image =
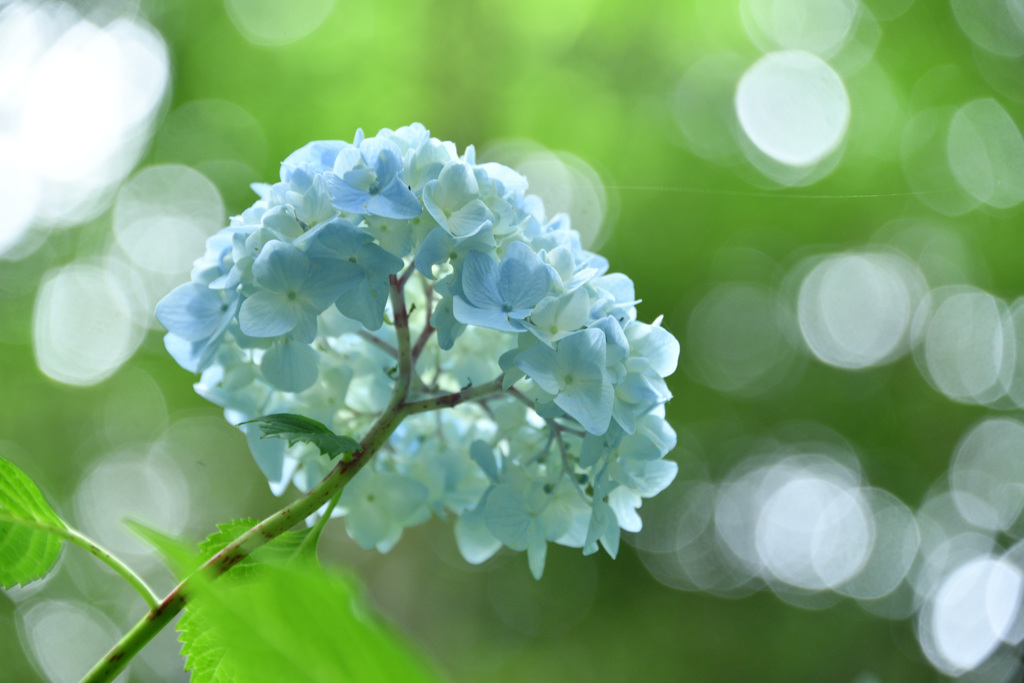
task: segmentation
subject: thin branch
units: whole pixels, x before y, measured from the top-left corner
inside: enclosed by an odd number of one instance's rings
[[[472,386],[459,391],[427,399],[420,400],[405,404],[402,410],[402,415],[410,415],[448,407],[452,407],[466,402],[496,395],[502,392],[502,386],[503,374],[495,379],[482,385]]]
[[[254,551],[294,526],[324,505],[344,487],[392,434],[402,420],[397,408],[385,411],[363,438],[350,460],[339,462],[320,483],[303,496],[250,529],[207,561],[202,567],[184,580],[155,607],[141,619],[83,679],[81,683],[98,683],[112,681],[141,649],[180,612],[194,592],[194,584],[199,581],[214,579],[226,572]]]
[[[400,288],[404,288],[405,284],[411,276],[413,272],[416,272],[415,265],[414,261],[411,261],[405,269],[397,279],[397,283]],[[391,276],[392,278],[395,276]]]
[[[426,309],[424,326],[412,350],[412,358],[414,366],[426,345],[430,337],[435,330],[432,326],[430,320],[433,310],[433,285],[429,283],[424,285],[424,291],[426,298]]]
[[[370,332],[365,330],[359,330],[357,333],[361,338],[380,350],[397,359],[398,355],[398,350],[392,345]]]
[[[75,529],[8,515],[0,513],[0,523],[6,523],[24,526],[55,535],[82,548],[111,568],[136,590],[145,601],[150,608],[155,608],[161,601],[144,580],[122,561],[96,542]]]

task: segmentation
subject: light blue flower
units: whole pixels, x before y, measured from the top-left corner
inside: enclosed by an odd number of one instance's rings
[[[616,514],[608,504],[602,500],[598,499],[593,501],[593,508],[583,549],[584,555],[589,555],[598,551],[598,540],[611,558],[616,558],[620,541],[620,526]]]
[[[406,528],[432,517],[456,516],[455,537],[468,562],[483,562],[503,546],[527,552],[531,573],[541,576],[549,542],[616,555],[622,530],[640,529],[639,505],[674,479],[678,466],[664,459],[677,440],[665,417],[666,376],[675,370],[680,345],[663,327],[637,322],[634,283],[623,274],[608,274],[608,260],[585,250],[567,215],[549,216],[523,176],[498,163],[477,164],[472,145],[460,156],[453,142],[436,140],[420,123],[366,137],[360,129],[352,142],[316,141],[294,152],[281,164],[280,183],[252,185],[260,198],[211,238],[190,273],[191,282],[172,291],[158,306],[157,317],[167,328],[166,347],[182,366],[202,373],[194,389],[222,408],[232,424],[270,413],[294,413],[314,418],[340,433],[363,436],[393,398],[400,331],[384,319],[393,294],[390,279],[409,267],[419,271],[402,280],[416,359],[410,401],[486,384],[500,375],[504,392],[438,412],[408,416],[345,489],[335,513],[345,516],[349,534],[363,547],[388,551]],[[259,427],[244,426],[252,453],[276,495],[292,484],[306,492],[334,466],[311,446],[259,438]]]
[[[307,253],[318,260],[341,283],[339,292],[343,297],[335,297],[338,310],[347,317],[360,321],[369,331],[381,328],[385,308],[390,292],[389,276],[397,273],[403,266],[402,259],[374,244],[372,235],[342,219],[334,219],[295,242],[306,247]]]
[[[291,154],[281,163],[280,178],[282,182],[288,183],[292,182],[293,176],[300,169],[306,173],[324,173],[332,170],[336,160],[341,150],[352,147],[350,143],[339,141],[313,141],[305,145]]]
[[[454,237],[466,237],[474,234],[492,221],[493,215],[480,198],[480,189],[472,169],[469,165],[459,162],[453,162],[444,167],[435,181],[428,182],[423,188],[423,203],[430,215]]]
[[[199,283],[186,283],[171,291],[156,306],[156,319],[170,332],[165,337],[165,346],[174,359],[184,368],[194,373],[202,372],[213,360],[224,334],[239,308],[239,298],[235,291],[213,290]]]
[[[465,255],[473,251],[491,254],[497,245],[490,224],[470,235],[463,237],[454,237],[444,227],[438,226],[427,234],[415,256],[415,267],[426,277],[434,279],[433,266],[440,264],[448,263],[457,269],[461,268]]]
[[[346,285],[345,273],[330,267],[328,260],[312,259],[295,246],[275,239],[264,246],[251,266],[257,290],[242,303],[239,313],[239,321],[242,333],[254,337],[273,337],[290,334],[294,340],[304,343],[312,343],[317,331],[316,317],[339,297]]]
[[[312,386],[318,377],[319,354],[307,344],[294,340],[287,335],[276,341],[262,356],[259,367],[262,374],[271,385],[283,391],[300,392]]]
[[[450,142],[442,142],[432,137],[414,152],[406,154],[406,164],[403,174],[403,179],[412,190],[419,192],[430,181],[436,180],[444,167],[457,159],[457,155],[454,144]]]
[[[515,360],[515,365],[529,376],[545,391],[555,396],[554,403],[579,422],[587,432],[600,435],[607,431],[611,420],[614,395],[614,389],[605,375],[606,342],[604,333],[597,329],[586,329],[574,333],[562,339],[554,349],[542,344],[537,344],[520,353]]]
[[[509,246],[503,259],[497,265],[489,255],[474,251],[468,253],[462,268],[462,288],[465,298],[458,296],[454,299],[454,315],[459,322],[503,331],[516,332],[526,329],[526,325],[521,321],[531,313],[536,305],[549,291],[551,279],[549,269],[532,249],[522,242],[513,242]]]
[[[364,467],[343,489],[338,505],[345,515],[347,532],[360,546],[367,549],[374,548],[381,552],[387,552],[397,543],[410,520],[417,517],[427,499],[429,489],[421,483],[400,474],[376,471],[371,467]]]
[[[356,214],[375,214],[382,217],[403,219],[416,217],[423,211],[420,201],[401,179],[402,159],[400,149],[392,142],[385,139],[370,138],[361,141],[358,147],[349,147],[341,150],[335,162],[332,173],[325,174],[326,185],[332,196],[332,203],[336,208]]]
[[[566,295],[555,297],[545,297],[538,303],[529,317],[529,329],[537,338],[550,345],[584,327],[589,319],[590,300],[584,287]]]
[[[487,498],[483,498],[481,502],[473,509],[465,512],[455,521],[454,532],[458,549],[465,560],[474,565],[482,563],[494,555],[504,545],[488,530],[484,513]]]

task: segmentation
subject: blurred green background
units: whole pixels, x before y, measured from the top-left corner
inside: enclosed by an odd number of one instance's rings
[[[387,557],[359,550],[337,522],[328,526],[322,556],[358,571],[374,604],[457,681],[932,681],[977,665],[974,680],[1006,680],[1017,675],[1014,627],[1024,574],[1012,564],[998,603],[1012,605],[1010,617],[983,616],[974,626],[992,642],[968,653],[948,648],[962,633],[925,609],[943,577],[971,558],[997,558],[1018,539],[1024,441],[1019,435],[1024,327],[1014,300],[1024,292],[1024,140],[1024,7],[1011,0],[588,0],[442,3],[430,0],[177,0],[65,4],[0,1],[0,197],[7,208],[0,235],[0,451],[39,483],[62,516],[114,548],[164,591],[172,579],[120,525],[121,517],[136,517],[176,535],[198,539],[229,518],[266,515],[278,507],[238,432],[191,390],[193,379],[167,356],[151,305],[186,275],[206,236],[254,201],[248,183],[276,179],[280,159],[305,143],[421,121],[437,136],[522,169],[553,210],[567,210],[591,244],[636,282],[641,320],[662,316],[684,348],[667,416],[680,434],[678,485],[642,510],[649,527],[614,559],[553,547],[543,581],[533,582],[523,556],[505,554],[474,568],[458,557],[448,521],[415,527]],[[894,495],[887,511],[916,512],[906,561],[890,588],[861,603],[840,594],[846,576],[801,584],[768,556],[760,569],[736,560],[719,537],[727,482],[787,455],[809,453],[836,460],[844,472],[808,491],[854,496],[863,513],[869,485]],[[145,611],[138,598],[73,547],[47,581],[0,596],[0,680],[72,680]],[[130,680],[187,680],[168,631],[133,664]],[[867,537],[860,559],[905,537],[861,514]],[[976,424],[997,426],[976,439],[999,453],[960,443]],[[1012,486],[980,513],[993,479]],[[772,547],[759,535],[759,552],[800,554],[802,545]],[[765,518],[756,511],[736,522],[750,536]],[[857,527],[819,523],[816,540]]]

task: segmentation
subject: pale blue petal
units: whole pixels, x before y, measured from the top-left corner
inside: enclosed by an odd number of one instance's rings
[[[312,167],[318,172],[326,172],[332,169],[340,151],[345,148],[351,146],[348,142],[330,140],[332,141],[312,141],[289,155],[282,164],[281,173],[281,180],[287,182],[292,168],[307,164]]]
[[[608,495],[609,505],[614,512],[619,526],[629,532],[639,532],[642,528],[642,520],[637,511],[642,502],[641,497],[634,492],[624,487],[618,487]]]
[[[424,185],[421,193],[424,206],[429,214],[441,225],[447,226],[447,216],[444,208],[437,203],[434,198],[438,182],[437,180],[431,180]]]
[[[604,546],[609,555],[613,558],[617,556],[620,538],[620,527],[615,513],[610,506],[602,501],[596,500],[593,505],[593,512],[588,529],[583,551],[584,555],[594,554],[598,549],[598,540]]]
[[[604,380],[604,370],[606,358],[606,339],[604,333],[600,330],[592,328],[576,332],[562,339],[556,346],[559,366],[564,370],[571,373],[575,379],[594,380]]]
[[[487,528],[494,536],[511,549],[519,551],[526,549],[528,542],[529,529],[535,520],[525,508],[523,498],[508,485],[500,485],[493,488],[487,498],[484,515]]]
[[[479,187],[474,174],[469,165],[459,162],[454,162],[449,164],[440,172],[436,186],[433,191],[433,200],[439,206],[453,211],[471,201],[478,199]]]
[[[493,449],[486,442],[479,440],[475,440],[470,446],[469,453],[471,458],[484,472],[492,481],[498,481],[500,474],[500,457],[496,455]]]
[[[462,271],[462,287],[468,301],[478,308],[489,309],[501,309],[503,303],[497,285],[499,274],[498,266],[490,256],[477,251],[470,251],[465,258]]]
[[[380,543],[387,541],[389,536],[393,536],[395,524],[382,509],[371,505],[365,505],[351,511],[346,518],[346,530],[349,536],[361,547],[368,550],[374,548]]]
[[[266,477],[274,495],[280,496],[285,490],[298,463],[294,460],[284,456],[285,444],[281,439],[261,439],[262,431],[254,424],[240,426],[241,430],[245,433],[247,442],[254,459],[261,471]]]
[[[360,141],[357,141],[355,145],[348,145],[340,149],[331,170],[332,174],[340,177],[355,167],[363,162],[362,156],[359,151],[358,146]],[[325,174],[325,179],[329,179],[329,175]]]
[[[319,314],[335,302],[339,296],[356,283],[364,276],[363,271],[358,265],[345,260],[326,259],[310,259],[310,274],[302,289],[302,295],[314,313]]]
[[[551,279],[549,270],[540,260],[538,256],[523,243],[515,242],[509,248],[505,257],[499,266],[500,280],[498,287],[503,302],[513,309],[531,309],[547,294],[550,287]],[[522,245],[521,249],[516,247]]]
[[[364,140],[358,148],[366,164],[374,169],[381,185],[382,186],[389,183],[401,172],[402,166],[401,152],[395,143],[383,138],[376,137]]]
[[[537,344],[520,353],[515,360],[515,365],[529,376],[543,389],[550,394],[555,395],[560,391],[562,386],[558,371],[558,366],[556,354],[554,350],[542,344]]]
[[[494,537],[487,528],[483,512],[483,504],[462,514],[456,521],[454,527],[454,532],[458,548],[464,559],[471,564],[479,564],[489,559],[502,547],[501,541]]]
[[[395,179],[378,193],[371,196],[367,203],[368,212],[387,218],[402,219],[410,219],[419,216],[422,212],[422,205],[414,193],[399,179]]]
[[[443,227],[438,226],[430,231],[421,245],[415,257],[415,264],[418,271],[427,278],[433,279],[432,266],[447,260],[454,246],[454,240]]]
[[[389,512],[390,516],[400,524],[410,519],[426,503],[429,493],[428,489],[424,484],[405,476],[396,473],[378,472],[376,488],[377,492],[376,502]]]
[[[480,200],[474,199],[446,217],[446,221],[437,221],[447,226],[449,231],[456,237],[466,237],[475,234],[493,220],[493,215]]]
[[[315,350],[306,344],[287,340],[275,344],[263,354],[260,364],[260,369],[267,381],[282,391],[297,392],[305,390],[314,384],[317,378],[319,356]]]
[[[210,336],[216,331],[228,307],[220,292],[211,290],[201,284],[187,283],[176,288],[166,295],[156,306],[156,316],[158,321],[170,332],[183,339],[190,341],[197,341]]]
[[[345,316],[359,321],[367,329],[373,331],[379,329],[383,323],[383,317],[390,290],[389,282],[386,278],[378,277],[362,278],[343,296],[337,300],[336,307]]]
[[[205,369],[201,362],[204,350],[207,346],[203,341],[195,342],[188,341],[171,333],[164,335],[164,345],[169,354],[182,368],[193,373],[198,373]]]
[[[528,547],[527,546],[528,562],[531,573],[536,580],[540,580],[542,576],[546,559],[547,543],[543,535],[539,534],[531,534]]]
[[[661,377],[667,377],[676,371],[680,349],[679,342],[673,335],[660,326],[646,325],[642,323],[633,323],[627,330],[633,334],[628,335],[635,354],[644,357],[649,362],[652,369]]]
[[[331,197],[331,202],[334,207],[346,212],[358,214],[368,214],[368,203],[371,196],[366,190],[354,187],[347,182],[353,171],[345,174],[345,180],[332,175],[325,177],[325,182]]]
[[[298,248],[290,244],[277,240],[270,240],[262,249],[252,265],[252,271],[258,285],[266,289],[279,292],[285,292],[298,290],[306,280],[309,270],[309,261],[306,255]]]
[[[678,473],[678,465],[674,461],[666,460],[658,460],[644,463],[643,473],[635,479],[640,485],[636,493],[644,497],[651,497],[659,493],[670,485]]]
[[[287,334],[291,339],[302,344],[311,344],[316,338],[318,331],[318,314],[307,308],[300,308],[296,310],[297,316],[297,321],[295,327]]]
[[[456,296],[453,300],[453,312],[456,319],[462,323],[508,332],[519,332],[524,329],[525,325],[513,323],[510,319],[511,314],[493,308],[485,309],[475,307],[465,301],[462,297]]]
[[[364,230],[341,218],[337,218],[323,224],[305,235],[297,244],[301,245],[309,256],[319,258],[326,257],[344,259],[355,257],[363,246],[372,242],[372,236]]]
[[[254,337],[273,337],[285,334],[293,329],[298,321],[298,306],[284,294],[267,291],[258,291],[242,303],[239,313],[239,325],[244,334]]]
[[[435,307],[430,319],[431,324],[436,331],[438,343],[441,349],[446,351],[451,349],[455,341],[465,329],[465,325],[458,322],[453,313],[453,300],[450,296],[441,299]]]
[[[555,403],[578,421],[583,428],[590,433],[599,435],[605,433],[608,429],[611,419],[614,400],[614,390],[609,382],[585,382],[578,380],[571,385],[563,389],[563,393],[558,394],[555,399]]]

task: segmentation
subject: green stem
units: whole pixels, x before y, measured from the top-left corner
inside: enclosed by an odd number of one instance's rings
[[[75,529],[11,516],[0,512],[0,523],[8,523],[20,525],[49,533],[60,537],[82,548],[107,565],[128,582],[141,596],[150,608],[155,608],[161,601],[144,580],[122,561],[105,548]]]
[[[302,541],[294,553],[294,557],[301,557],[308,547],[312,546],[314,555],[321,535],[326,523],[330,518],[341,496],[342,490],[339,490],[331,499],[325,511],[310,531]]]
[[[470,401],[477,400],[501,393],[504,374],[485,384],[468,387],[459,391],[430,398],[407,403],[402,406],[402,412],[404,416],[455,406]]]
[[[502,376],[489,383],[433,398],[410,402],[408,398],[413,381],[412,354],[408,315],[403,290],[408,273],[401,279],[390,275],[391,297],[397,340],[398,372],[388,405],[360,442],[359,447],[348,460],[339,462],[320,483],[299,499],[256,525],[215,555],[195,572],[185,579],[135,625],[83,679],[81,683],[100,683],[112,681],[141,649],[181,611],[193,593],[197,582],[212,579],[224,573],[255,550],[294,526],[340,495],[343,488],[386,442],[404,418],[409,415],[456,405],[495,394],[502,390]]]
[[[385,411],[364,437],[351,460],[339,463],[319,484],[303,496],[250,529],[210,559],[198,570],[184,580],[162,601],[142,618],[82,680],[82,683],[95,683],[111,681],[119,674],[134,655],[174,618],[190,598],[195,582],[218,577],[260,547],[294,526],[316,511],[342,490],[345,485],[386,441],[402,420],[398,410]]]

